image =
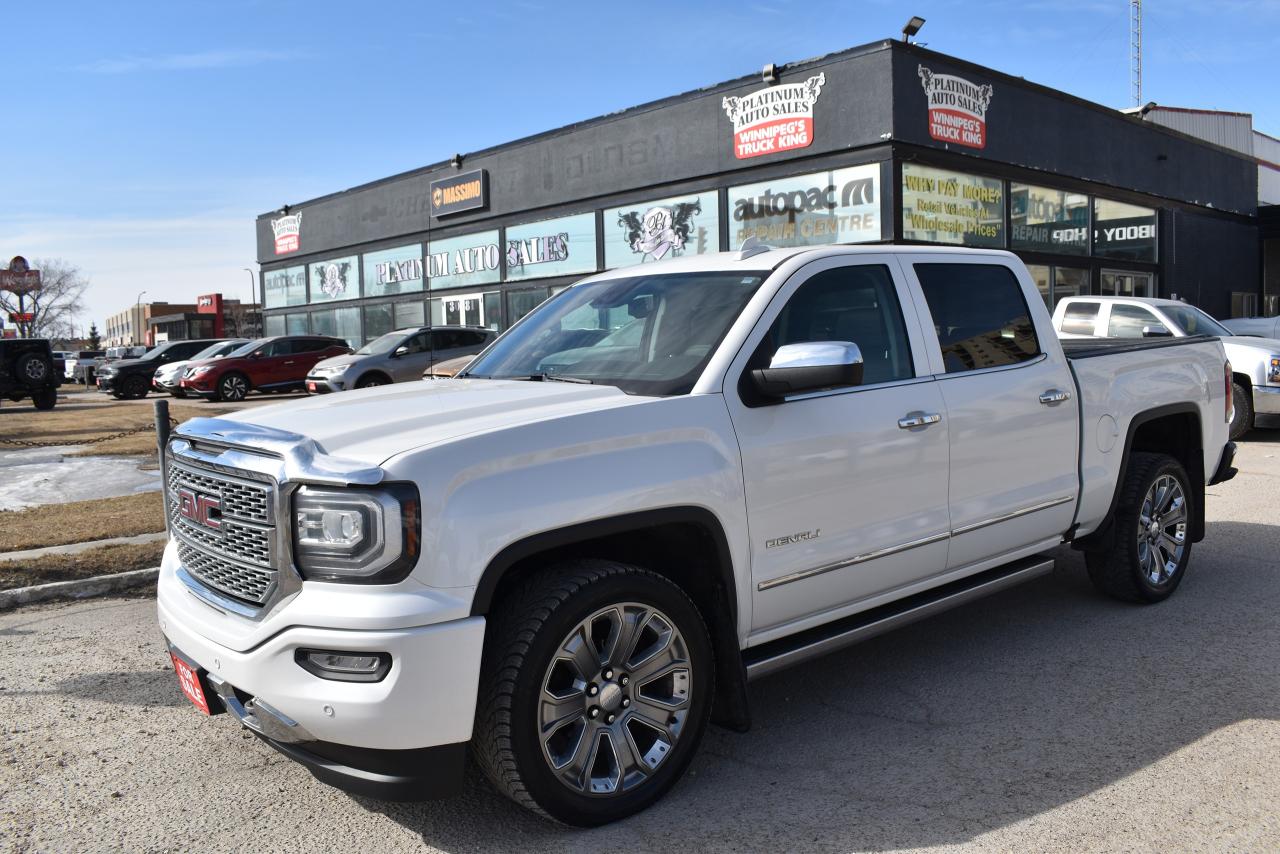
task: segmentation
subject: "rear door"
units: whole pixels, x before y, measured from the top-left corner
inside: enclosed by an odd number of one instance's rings
[[[820,259],[801,268],[781,288],[727,374],[724,393],[738,439],[743,465],[752,556],[753,630],[760,633],[808,617],[828,619],[866,599],[944,571],[947,553],[947,424],[940,392],[930,373],[921,330],[891,255],[845,255]],[[794,395],[781,402],[765,403],[750,396],[749,370],[767,365],[779,346],[813,341],[844,341],[858,344],[865,362],[862,385]]]
[[[929,355],[949,420],[949,505],[952,533],[948,566],[958,568],[1059,539],[1072,523],[1078,488],[1078,405],[1068,364],[1055,340],[1049,317],[1031,310],[1029,298],[1040,299],[1026,271],[1007,266],[991,255],[945,259],[922,254],[902,257],[922,319],[938,333]]]

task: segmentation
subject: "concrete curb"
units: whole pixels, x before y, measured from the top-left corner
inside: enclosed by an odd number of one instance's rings
[[[50,583],[0,591],[0,612],[23,605],[59,599],[80,599],[105,595],[154,583],[158,577],[159,567],[155,567],[90,578]]]
[[[29,560],[50,555],[71,555],[106,546],[129,544],[141,544],[164,540],[169,535],[164,531],[160,531],[138,535],[110,538],[102,540],[90,541],[18,551],[0,553],[0,563],[22,560]]]

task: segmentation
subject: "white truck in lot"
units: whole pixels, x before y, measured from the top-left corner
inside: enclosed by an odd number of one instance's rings
[[[229,711],[254,733],[328,783],[376,798],[407,800],[443,796],[456,788],[469,750],[496,788],[524,806],[571,825],[598,825],[633,813],[656,801],[684,772],[709,721],[741,730],[748,726],[747,681],[1051,570],[1045,551],[1066,542],[1083,550],[1091,578],[1100,590],[1131,602],[1156,603],[1174,592],[1204,531],[1205,485],[1232,477],[1231,378],[1221,343],[1208,337],[1060,344],[1033,281],[1015,255],[994,251],[883,246],[780,249],[750,246],[738,252],[687,258],[593,275],[550,299],[491,344],[458,378],[375,388],[186,422],[163,440],[169,533],[158,589],[158,616],[184,693],[204,712]]]
[[[1232,367],[1234,413],[1228,438],[1238,439],[1254,427],[1280,428],[1280,340],[1237,334],[1198,308],[1177,300],[1113,296],[1082,296],[1065,298],[1058,303],[1053,314],[1053,326],[1061,339],[1102,338],[1162,338],[1207,335],[1220,338]]]

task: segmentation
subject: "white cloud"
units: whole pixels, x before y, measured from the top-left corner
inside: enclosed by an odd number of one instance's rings
[[[76,67],[76,70],[102,74],[115,74],[163,70],[201,70],[234,67],[243,67],[297,58],[298,53],[290,51],[243,49],[229,49],[190,53],[146,56],[138,55],[96,60]]]

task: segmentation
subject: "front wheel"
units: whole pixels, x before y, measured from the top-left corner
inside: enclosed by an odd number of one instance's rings
[[[1181,582],[1189,562],[1192,544],[1189,529],[1192,494],[1189,479],[1182,465],[1171,456],[1155,453],[1135,452],[1131,458],[1115,512],[1115,534],[1113,546],[1103,551],[1086,551],[1085,556],[1090,579],[1099,590],[1121,600],[1145,603],[1159,602],[1169,597]]]
[[[1240,383],[1236,381],[1233,385],[1233,413],[1229,429],[1229,439],[1233,441],[1239,439],[1253,427],[1253,409],[1251,403],[1250,390]]]
[[[485,650],[473,747],[478,762],[497,789],[529,809],[570,825],[597,826],[637,813],[663,796],[681,777],[695,753],[709,715],[714,683],[714,663],[709,635],[700,613],[682,590],[667,579],[637,567],[601,560],[580,560],[537,573],[504,600],[488,622],[495,634]]]
[[[57,394],[56,389],[47,389],[36,390],[32,395],[32,402],[37,410],[46,411],[51,410],[56,406]]]
[[[237,402],[244,400],[249,391],[249,384],[247,378],[237,373],[229,373],[221,378],[217,386],[218,400]]]

